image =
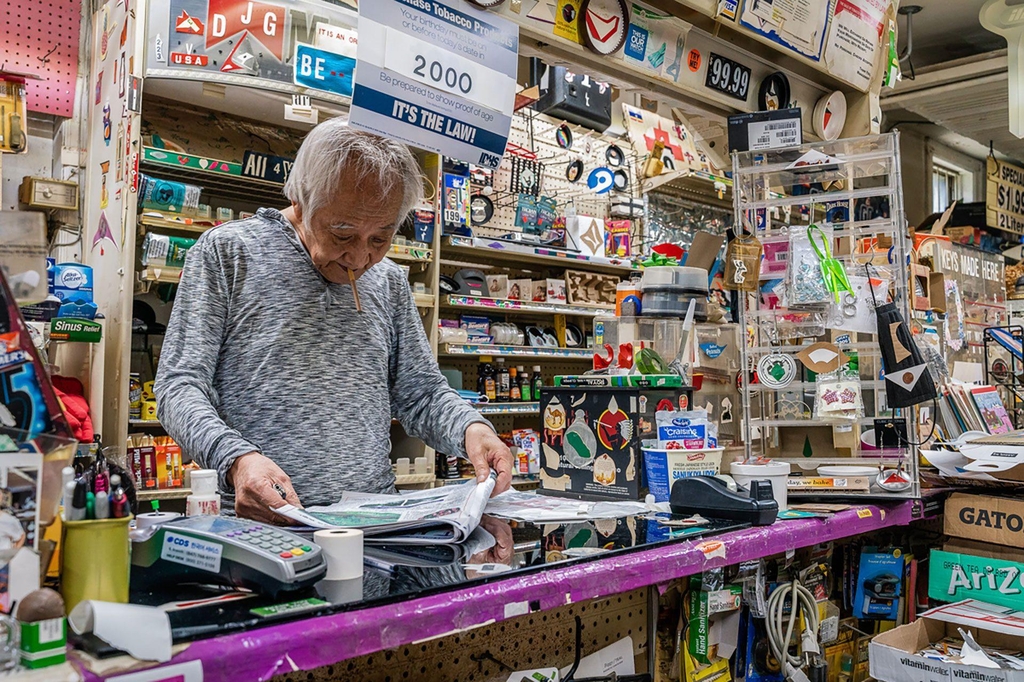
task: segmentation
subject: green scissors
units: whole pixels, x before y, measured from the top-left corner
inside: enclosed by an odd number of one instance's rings
[[[819,226],[812,224],[807,228],[807,237],[820,261],[823,278],[826,289],[834,295],[836,303],[840,302],[840,293],[853,291],[842,263],[832,256],[827,238]],[[815,238],[815,233],[820,239],[820,248],[818,242]]]

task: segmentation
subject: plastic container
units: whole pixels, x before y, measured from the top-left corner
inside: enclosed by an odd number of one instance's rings
[[[187,497],[187,516],[207,515],[216,516],[220,514],[221,498],[217,491],[217,471],[212,469],[192,470],[191,477],[191,484],[192,494]]]
[[[642,313],[643,317],[669,317],[684,318],[687,314],[691,299],[696,301],[694,319],[698,322],[704,322],[707,318],[707,291],[680,288],[669,286],[658,286],[644,291],[644,302]]]
[[[780,511],[787,509],[788,498],[787,493],[787,479],[791,471],[791,464],[784,462],[770,461],[762,464],[746,464],[735,462],[730,465],[730,473],[740,486],[749,487],[750,482],[754,480],[769,480],[772,485],[773,495],[779,506]]]
[[[128,517],[97,520],[64,521],[62,525],[63,535],[61,557],[61,591],[68,614],[82,600],[95,600],[127,604],[129,595],[130,545],[129,534],[129,524],[132,517]]]
[[[655,266],[645,268],[641,285],[641,290],[645,292],[651,287],[672,286],[707,292],[709,276],[707,271],[699,268],[679,266]]]
[[[697,450],[670,450],[647,448],[642,449],[649,493],[654,496],[656,502],[668,502],[672,485],[676,479],[689,477],[718,475],[721,468],[724,447]]]
[[[641,297],[641,292],[639,283],[632,280],[617,283],[616,290],[615,313],[616,317],[622,317],[621,305],[623,300],[628,296],[634,296]]]
[[[662,318],[639,318],[637,323],[638,337],[645,347],[651,348],[660,355],[665,362],[670,362],[677,356],[683,337],[683,323],[682,319]]]

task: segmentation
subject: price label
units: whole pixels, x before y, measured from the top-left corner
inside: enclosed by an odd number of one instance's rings
[[[241,172],[242,176],[284,184],[287,179],[295,159],[286,158],[247,150],[244,154]]]
[[[731,97],[745,101],[748,97],[751,74],[751,69],[737,62],[711,52],[708,57],[708,62],[705,86]]]
[[[511,111],[514,104],[515,84],[509,83],[510,79],[460,55],[433,44],[389,28],[386,32],[388,48],[384,55],[384,67],[430,87],[471,101],[490,108]]]
[[[758,122],[749,122],[748,127],[748,141],[750,150],[763,150],[794,146],[800,144],[801,130],[801,122],[799,118]]]

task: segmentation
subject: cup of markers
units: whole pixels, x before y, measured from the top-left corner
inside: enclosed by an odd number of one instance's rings
[[[128,498],[119,475],[112,474],[101,457],[94,466],[75,478],[75,471],[69,467],[64,470],[64,496],[61,553],[61,591],[68,614],[80,601],[91,600],[127,603],[129,590],[130,552],[129,525],[132,519]]]

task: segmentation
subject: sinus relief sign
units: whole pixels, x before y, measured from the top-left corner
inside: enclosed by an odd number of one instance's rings
[[[378,0],[360,3],[356,75],[350,117],[351,125],[487,168],[497,168],[504,152],[514,106],[519,37],[517,25],[492,13],[477,9],[464,0]]]

